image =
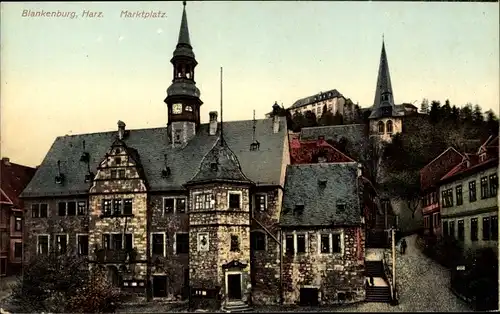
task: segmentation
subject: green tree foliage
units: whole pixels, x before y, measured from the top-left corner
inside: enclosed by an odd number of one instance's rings
[[[291,128],[293,132],[299,132],[301,129],[306,123],[306,121],[304,115],[299,111],[298,111],[294,113],[291,120],[292,120],[292,124],[288,127]]]
[[[486,112],[486,126],[488,134],[494,135],[498,135],[499,133],[499,122],[498,118],[495,113],[491,110],[490,110]]]
[[[318,122],[318,125],[323,126],[333,125],[334,121],[334,116],[330,110],[328,110],[326,105],[325,104],[322,111],[322,115],[320,118]]]
[[[39,256],[24,267],[24,273],[23,278],[19,278],[13,288],[12,297],[15,305],[21,308],[23,312],[49,312],[80,313],[113,312],[124,296],[108,282],[106,274],[101,268],[89,271],[88,262],[80,257],[52,253],[45,256]]]
[[[303,127],[314,127],[318,125],[317,118],[314,112],[313,112],[309,110],[305,112],[304,117],[304,123]]]
[[[420,112],[424,114],[428,114],[429,112],[429,104],[428,99],[424,98],[422,101],[422,102],[420,106]]]
[[[334,116],[333,118],[333,122],[332,125],[340,125],[344,124],[344,120],[342,114],[341,114],[337,111]]]
[[[431,102],[431,106],[429,114],[430,118],[430,121],[433,123],[437,123],[441,118],[441,105],[439,101],[432,100],[434,101]]]

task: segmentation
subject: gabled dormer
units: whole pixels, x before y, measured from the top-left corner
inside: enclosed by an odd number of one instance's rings
[[[137,150],[127,146],[123,140],[117,138],[111,145],[104,157],[98,166],[93,185],[90,190],[90,193],[107,193],[130,192],[143,192],[147,191],[147,183]]]

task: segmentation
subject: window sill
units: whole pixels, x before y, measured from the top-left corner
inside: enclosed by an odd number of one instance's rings
[[[133,214],[121,214],[117,215],[113,214],[109,215],[102,214],[98,217],[101,218],[125,218],[130,217],[132,218],[136,216]]]

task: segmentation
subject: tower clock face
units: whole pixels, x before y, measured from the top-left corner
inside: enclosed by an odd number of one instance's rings
[[[173,104],[172,108],[173,114],[178,114],[182,113],[182,104],[180,103],[175,103],[177,104]]]

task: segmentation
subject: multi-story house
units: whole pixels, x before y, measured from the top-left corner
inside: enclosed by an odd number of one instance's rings
[[[345,105],[346,101],[345,97],[335,89],[325,92],[321,92],[315,95],[309,96],[298,100],[291,106],[286,110],[289,110],[292,116],[299,112],[303,114],[307,111],[313,112],[318,119],[323,114],[323,110],[326,105],[327,110],[328,110],[334,114],[339,113],[343,115],[346,113]]]
[[[498,137],[490,137],[481,147],[476,155],[465,155],[462,161],[445,175],[441,179],[439,183],[439,191],[441,208],[442,232],[444,236],[450,236],[462,242],[464,250],[473,250],[486,247],[491,247],[498,253],[498,141]]]
[[[358,188],[358,178],[362,176],[357,162],[340,163],[301,164],[288,166],[285,184],[285,192],[280,223],[284,240],[283,247],[285,254],[283,261],[284,297],[285,303],[318,304],[328,304],[340,302],[350,302],[364,300],[365,296],[364,283],[364,258],[365,236],[363,207]]]
[[[52,252],[87,256],[91,266],[105,266],[113,283],[123,289],[158,298],[190,295],[193,306],[209,305],[230,308],[236,299],[241,304],[293,303],[300,301],[295,293],[289,294],[285,276],[301,277],[299,273],[286,270],[281,260],[286,257],[287,240],[281,237],[280,219],[287,167],[290,163],[288,135],[285,118],[276,116],[267,119],[223,122],[216,111],[209,112],[209,123],[200,124],[200,92],[194,80],[197,63],[190,40],[186,12],[184,7],[178,41],[171,60],[174,69],[173,78],[165,99],[168,115],[168,127],[128,130],[123,122],[119,120],[117,131],[57,137],[33,179],[22,194],[27,212],[25,235],[27,244],[24,248],[27,262],[38,255]],[[330,232],[328,247],[334,262],[322,263],[330,268],[328,272],[338,278],[323,290],[326,297],[342,301],[341,293],[348,299],[363,300],[362,272],[364,239],[362,224],[363,206],[359,198],[355,163],[345,163],[327,177],[326,190],[341,188],[342,196],[324,192],[326,199],[339,198],[338,210],[344,212],[332,217],[337,225],[323,226],[320,231]],[[302,197],[303,192],[291,187],[290,198]],[[307,197],[311,199],[324,195],[317,191]],[[328,213],[330,203],[325,202],[321,210]],[[311,263],[316,263],[316,257],[311,255]],[[338,243],[342,243],[342,250],[338,252]],[[320,247],[319,254],[327,254]],[[337,284],[346,286],[341,291]]]
[[[439,195],[439,180],[450,171],[458,164],[462,162],[464,155],[460,153],[454,148],[450,147],[422,168],[420,172],[420,183],[422,199],[422,210],[424,233],[431,236],[439,237],[441,234],[441,225]]]
[[[23,234],[24,222],[23,201],[19,199],[19,195],[29,182],[37,169],[10,162],[9,158],[2,158],[0,166],[0,240],[0,276],[12,275],[20,272],[21,270],[23,255]]]

